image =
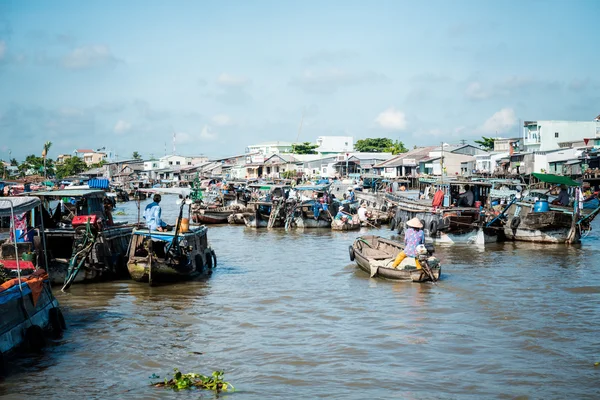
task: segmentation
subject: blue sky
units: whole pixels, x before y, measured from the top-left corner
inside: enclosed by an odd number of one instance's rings
[[[388,137],[401,140],[408,146],[477,139],[482,136],[516,136],[520,120],[552,119],[591,120],[600,113],[600,56],[597,41],[600,36],[600,1],[310,1],[40,1],[0,0],[0,159],[41,153],[43,141],[53,141],[50,158],[77,148],[108,148],[124,159],[136,150],[146,157],[172,153],[174,132],[177,154],[219,156],[243,153],[246,145],[269,141],[313,141],[320,135],[349,135],[355,138]],[[304,114],[303,130],[297,129]]]

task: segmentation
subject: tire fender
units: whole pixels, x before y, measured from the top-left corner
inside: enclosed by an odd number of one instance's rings
[[[207,270],[211,270],[213,267],[213,258],[210,250],[208,249],[204,252],[205,266]]]
[[[438,221],[434,220],[433,219],[430,223],[429,228],[429,232],[431,236],[435,235],[437,233],[438,229]]]
[[[212,269],[217,267],[217,257],[215,251],[211,249],[210,253],[212,257],[213,263]]]
[[[37,352],[41,350],[44,347],[45,341],[43,330],[40,326],[36,325],[32,325],[27,328],[25,335],[25,340],[29,349],[32,351]]]
[[[390,221],[390,230],[394,231],[393,230],[396,228],[396,219],[394,218],[393,217]]]
[[[350,261],[354,261],[355,259],[355,253],[352,245],[350,246],[349,247],[349,253]]]
[[[520,217],[516,216],[518,217],[513,217],[510,223],[510,228],[514,230],[515,229],[517,229],[521,222],[521,221]]]
[[[59,307],[54,307],[49,310],[49,321],[52,331],[56,336],[66,329],[66,323],[63,314]]]

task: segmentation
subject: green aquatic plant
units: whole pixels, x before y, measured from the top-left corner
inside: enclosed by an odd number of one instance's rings
[[[164,382],[151,383],[154,387],[165,387],[177,390],[193,388],[197,388],[215,391],[215,392],[228,391],[233,391],[236,389],[228,382],[224,381],[224,371],[214,371],[211,376],[205,376],[200,374],[192,373],[183,374],[178,368],[175,368],[173,376],[171,379],[165,378]],[[150,378],[158,378],[160,377],[154,374]]]

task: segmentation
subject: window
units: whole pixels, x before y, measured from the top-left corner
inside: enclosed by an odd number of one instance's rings
[[[180,165],[180,161],[176,161],[176,165]]]
[[[559,136],[559,132],[555,132],[555,138],[558,138]]]
[[[173,165],[173,162],[171,161],[169,161],[169,165]]]
[[[187,165],[192,165],[192,163],[190,162],[188,162]]]

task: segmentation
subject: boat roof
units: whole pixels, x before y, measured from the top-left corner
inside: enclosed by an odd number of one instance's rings
[[[539,180],[546,183],[555,184],[559,185],[562,184],[575,187],[580,186],[579,182],[575,181],[569,177],[551,174],[533,173],[531,175]]]
[[[21,214],[27,212],[41,204],[40,198],[29,196],[20,196],[18,197],[0,197],[0,217],[5,217],[10,216],[14,214]]]
[[[290,188],[290,185],[272,184],[264,184],[256,183],[258,184],[253,184],[247,185],[252,188],[257,188],[260,190],[269,190],[279,188]]]
[[[321,184],[317,185],[306,185],[298,186],[294,187],[294,190],[299,191],[309,191],[307,190],[316,191],[327,191],[331,185],[332,184]]]
[[[93,189],[60,189],[62,190],[42,191],[36,192],[32,192],[29,194],[39,197],[103,197],[107,194],[103,190]]]
[[[485,186],[492,186],[492,182],[474,181],[466,181],[450,180],[446,180],[442,181],[437,179],[433,179],[421,178],[418,182],[425,183],[429,183],[435,185],[462,185]]]

